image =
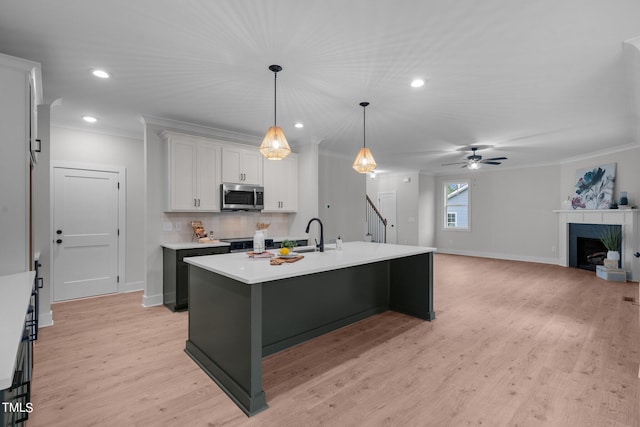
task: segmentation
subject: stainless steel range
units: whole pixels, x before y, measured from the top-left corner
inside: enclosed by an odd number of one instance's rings
[[[224,239],[220,239],[220,241],[230,243],[230,252],[245,252],[253,250],[253,237],[244,237],[242,238]],[[265,249],[274,249],[275,247],[273,239],[265,239]]]

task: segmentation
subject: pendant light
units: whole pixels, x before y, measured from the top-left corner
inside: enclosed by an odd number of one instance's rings
[[[268,67],[270,71],[274,72],[274,125],[269,128],[259,148],[259,150],[264,157],[270,160],[281,160],[291,153],[291,150],[284,134],[281,128],[277,126],[276,113],[277,112],[276,105],[276,95],[277,73],[282,70],[282,67],[278,65],[272,65]]]
[[[358,173],[365,173],[372,172],[377,166],[375,161],[370,150],[366,146],[366,108],[369,104],[369,102],[361,102],[359,105],[363,107],[363,148],[360,149],[356,157],[352,166]]]

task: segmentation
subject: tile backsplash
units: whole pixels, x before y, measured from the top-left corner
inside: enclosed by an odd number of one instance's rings
[[[287,236],[289,227],[288,214],[251,212],[191,213],[176,213],[164,212],[165,231],[163,231],[163,242],[168,243],[174,243],[194,241],[193,230],[190,222],[200,220],[207,233],[213,230],[215,239],[249,237],[253,236],[257,223],[271,223],[266,232],[266,237]],[[170,223],[172,231],[166,231]]]

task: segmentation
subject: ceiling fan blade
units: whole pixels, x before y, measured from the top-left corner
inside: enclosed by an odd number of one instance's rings
[[[468,162],[466,161],[461,161],[463,162],[458,162],[443,164],[440,166],[447,166],[451,165],[464,164],[466,165]]]
[[[503,160],[507,160],[507,158],[505,157],[497,157],[493,158],[489,158],[484,160],[490,161]]]
[[[500,165],[501,163],[502,162],[486,161],[482,160],[484,161],[480,161],[480,163],[485,164],[496,165]]]

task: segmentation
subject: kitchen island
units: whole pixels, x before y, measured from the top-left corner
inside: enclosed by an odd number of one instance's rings
[[[262,389],[262,357],[274,353],[320,335],[389,309],[426,320],[434,320],[433,299],[433,248],[362,242],[347,242],[340,250],[328,245],[325,252],[304,253],[304,258],[294,263],[274,266],[266,258],[252,259],[244,253],[184,258],[189,265],[189,328],[185,351],[234,401],[247,415],[251,416],[267,408],[265,393]]]

